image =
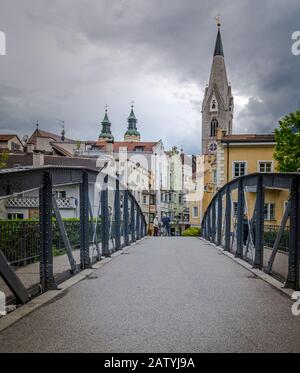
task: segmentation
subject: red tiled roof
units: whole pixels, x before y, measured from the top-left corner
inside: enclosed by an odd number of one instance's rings
[[[0,134],[0,141],[1,141],[5,142],[10,140],[15,137],[19,138],[18,137],[18,135],[14,134]]]
[[[40,137],[41,138],[48,138],[58,142],[61,142],[61,136],[49,132],[42,130],[38,129],[34,131],[28,142],[29,143],[36,144],[36,138]],[[71,142],[75,140],[68,139],[66,138],[65,140],[66,142],[71,141]]]
[[[143,148],[144,153],[145,152],[152,152],[154,147],[159,143],[157,142],[114,142],[113,144],[113,148],[114,152],[118,152],[120,148],[127,148],[127,151],[130,152],[138,151],[140,149],[138,148]],[[85,143],[88,145],[92,145],[96,146],[101,150],[105,150],[106,148],[106,144],[105,142],[89,141]]]
[[[254,142],[252,143],[259,142],[268,142],[272,143],[275,142],[275,135],[273,134],[233,134],[231,135],[227,135],[223,136],[222,141],[227,143],[242,142],[249,143]]]
[[[114,150],[115,151],[119,151],[120,148],[125,147],[126,147],[128,152],[136,151],[137,148],[143,148],[143,151],[148,152],[152,152],[154,147],[156,146],[158,142],[116,142],[113,144]]]

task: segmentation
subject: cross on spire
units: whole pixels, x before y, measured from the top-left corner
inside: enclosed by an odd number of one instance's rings
[[[221,24],[221,16],[219,15],[218,14],[215,18],[216,22],[217,20],[217,25],[220,30]]]

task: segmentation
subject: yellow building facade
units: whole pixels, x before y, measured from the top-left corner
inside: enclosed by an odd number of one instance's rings
[[[278,165],[274,159],[275,144],[276,145],[274,134],[260,135],[243,134],[241,135],[227,135],[220,130],[217,137],[217,151],[215,154],[202,156],[203,166],[202,164],[203,196],[199,204],[202,208],[201,215],[203,216],[207,208],[216,192],[227,183],[234,179],[248,174],[259,173],[275,173]],[[277,189],[265,189],[265,225],[280,225],[282,218],[289,196],[289,191]],[[245,193],[246,206],[245,207],[245,213],[250,219],[253,215],[256,201],[256,188],[249,188]],[[237,210],[237,191],[232,192],[232,205],[233,217]]]

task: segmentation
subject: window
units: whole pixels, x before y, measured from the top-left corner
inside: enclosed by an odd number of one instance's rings
[[[264,219],[267,220],[275,220],[275,204],[273,203],[266,203],[264,207]]]
[[[235,219],[238,215],[238,204],[237,202],[233,202],[232,207],[233,213],[233,217],[235,217]]]
[[[238,216],[238,204],[237,202],[233,202],[232,205],[232,213],[234,218],[237,218]],[[244,216],[246,213],[246,206],[244,206]]]
[[[233,162],[233,177],[236,178],[246,175],[246,162]]]
[[[145,196],[143,196],[143,204],[146,204],[147,202],[147,197]]]
[[[144,146],[136,146],[134,149],[134,151],[139,152],[144,152],[144,148],[145,150]]]
[[[273,162],[271,161],[259,161],[259,172],[264,173],[271,173],[273,170]]]
[[[183,196],[181,195],[179,195],[179,204],[182,204],[183,202]]]
[[[156,200],[155,196],[150,196],[150,205],[155,205],[156,204]]]
[[[9,221],[10,220],[23,220],[24,218],[24,214],[18,213],[8,213],[7,217]]]
[[[55,197],[58,199],[65,199],[66,197],[66,191],[55,191]]]
[[[199,211],[198,207],[193,207],[193,218],[197,218],[199,215]]]
[[[215,112],[218,111],[218,104],[217,100],[215,96],[213,96],[210,104],[210,110],[211,112]]]
[[[212,137],[216,137],[218,127],[218,123],[217,119],[213,119],[211,123],[211,131],[210,136]]]
[[[217,170],[213,170],[213,175],[212,176],[214,185],[215,184],[217,184]]]
[[[13,142],[11,143],[12,147],[12,150],[15,151],[20,150],[20,145],[17,144]]]
[[[153,223],[154,222],[155,214],[151,213],[150,216],[150,221],[148,222]]]

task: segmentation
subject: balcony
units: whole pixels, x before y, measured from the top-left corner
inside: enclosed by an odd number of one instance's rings
[[[36,209],[39,208],[39,199],[36,197],[26,197],[24,198],[11,198],[7,199],[6,204],[5,203],[6,208],[32,208]],[[76,203],[76,199],[74,198],[65,198],[61,199],[56,199],[59,209],[75,209],[77,208]]]

